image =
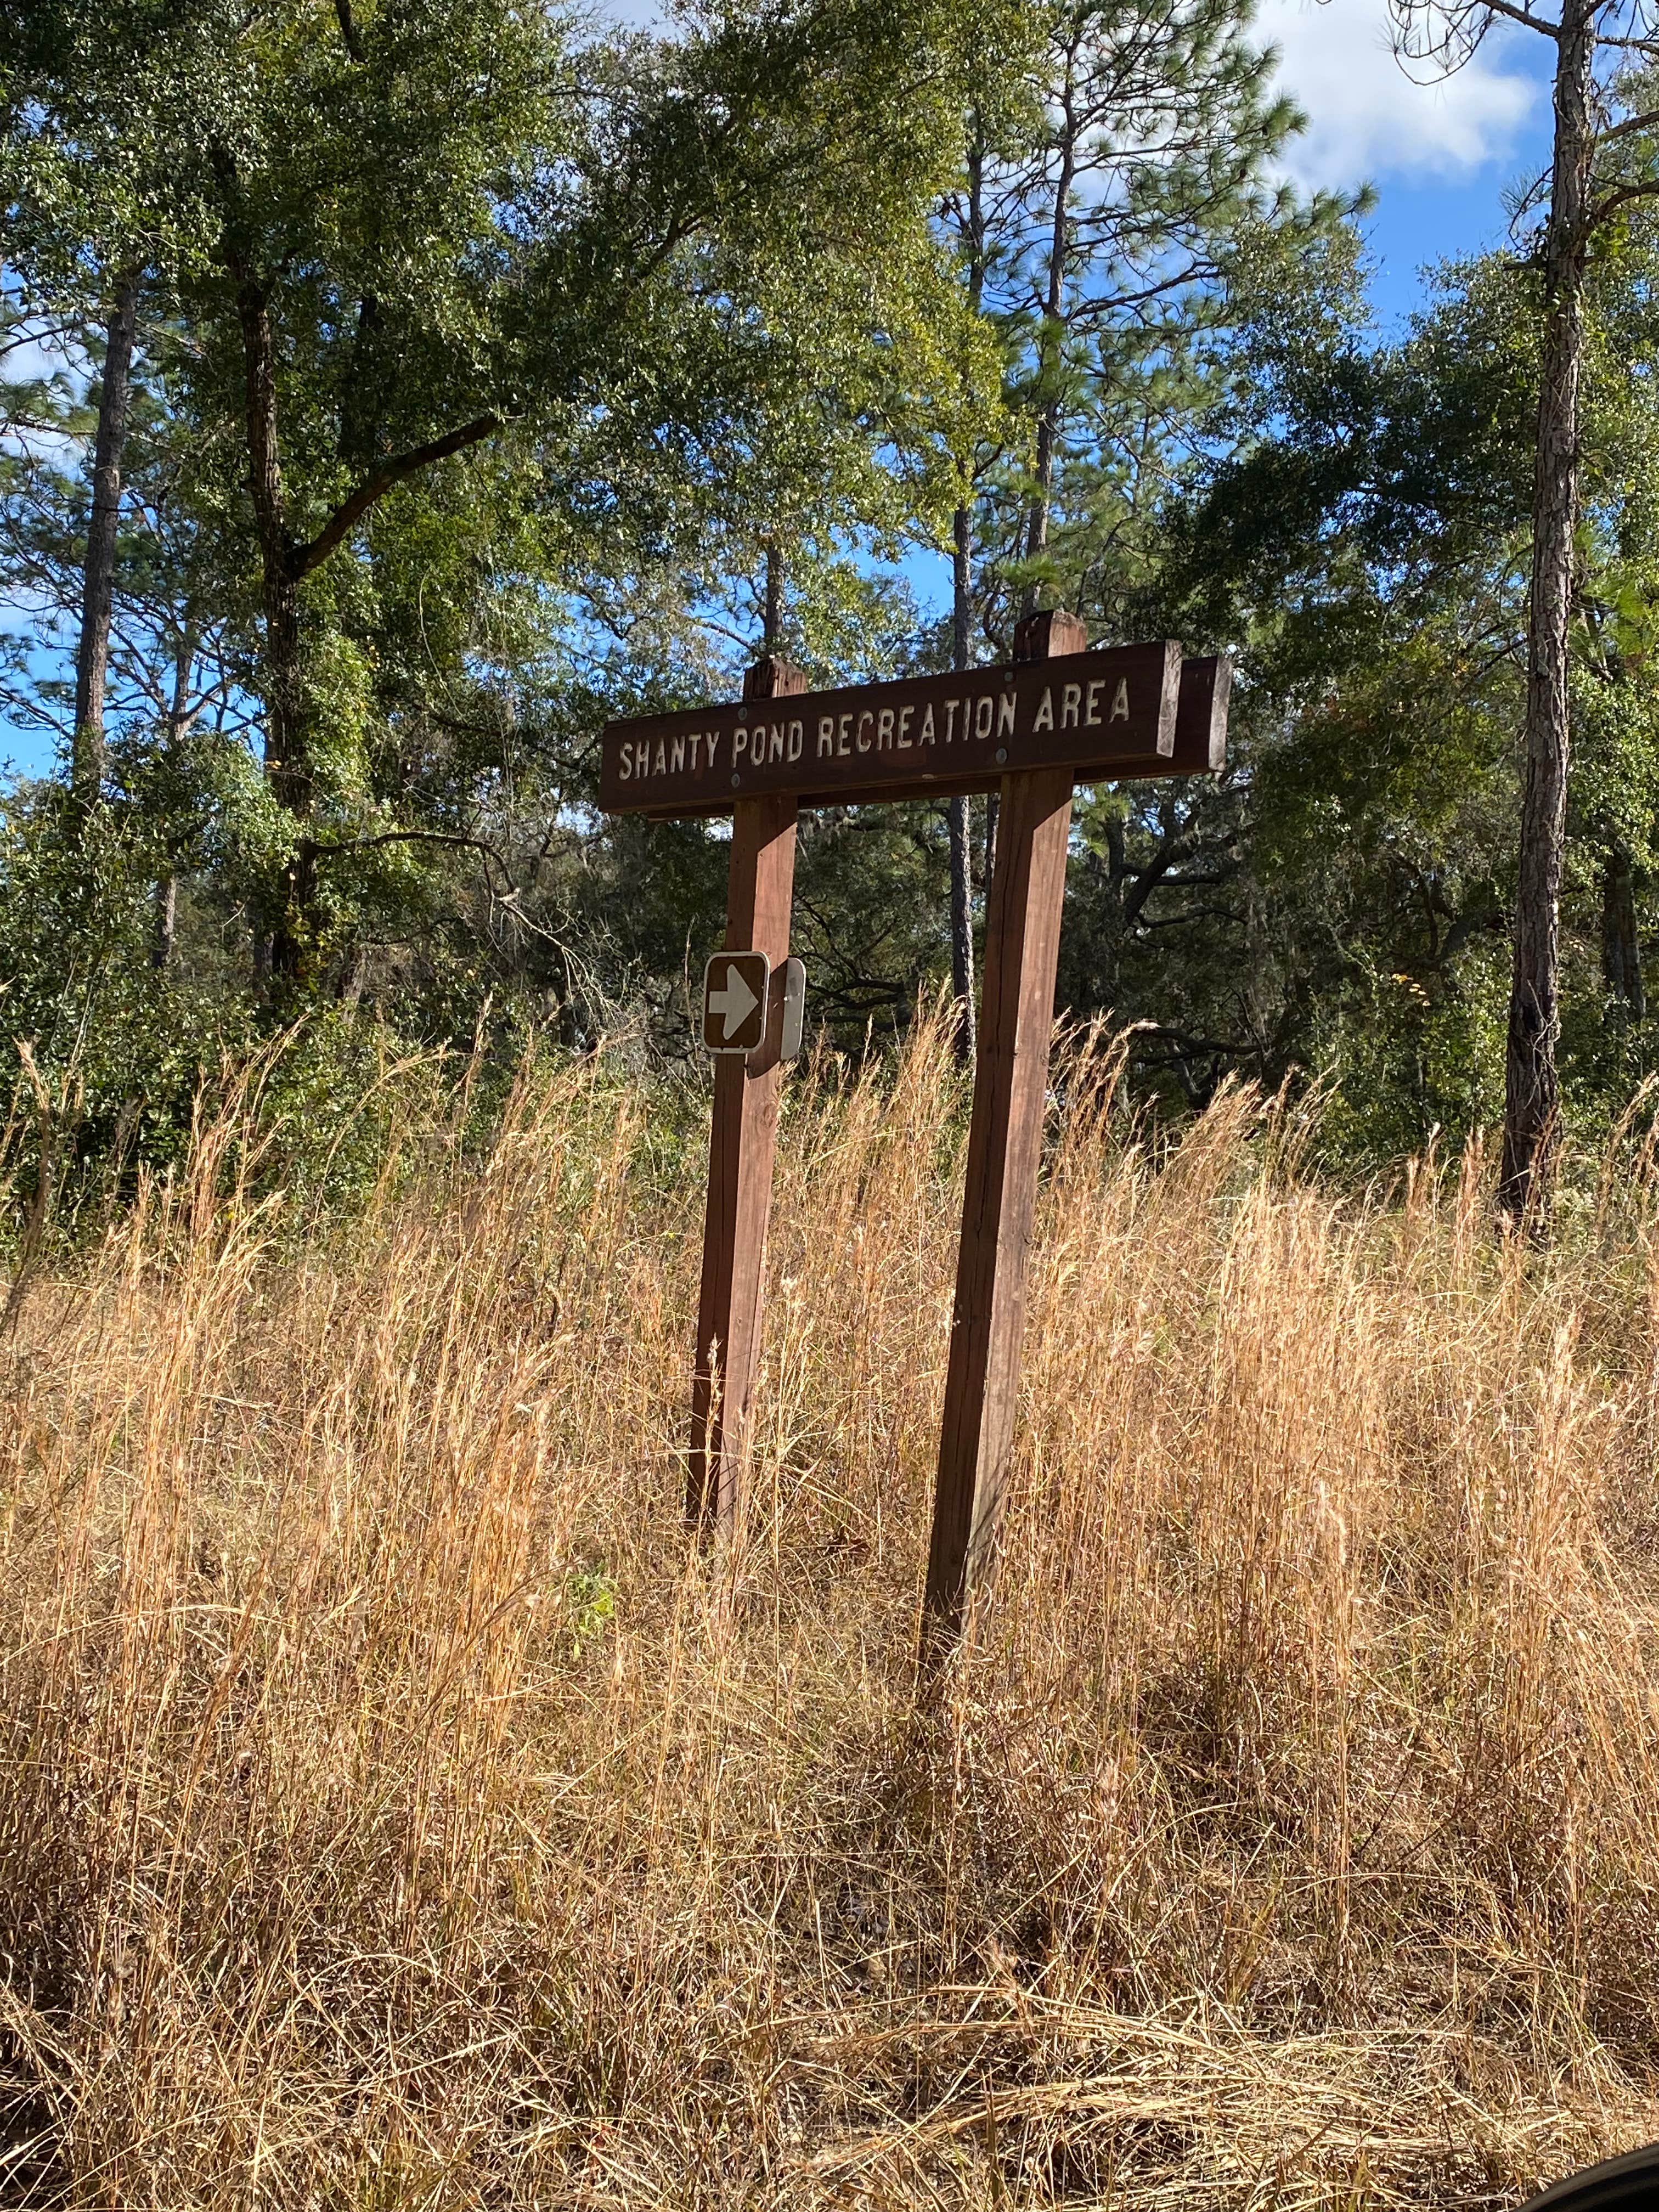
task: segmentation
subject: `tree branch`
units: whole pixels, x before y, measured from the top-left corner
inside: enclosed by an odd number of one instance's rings
[[[1604,144],[1644,129],[1659,125],[1659,109],[1650,109],[1632,116],[1598,134],[1598,144]]]
[[[464,834],[412,829],[389,831],[365,837],[324,842],[308,841],[313,856],[319,859],[379,848],[398,842],[423,842],[476,851],[497,865],[510,884],[511,879],[501,854],[486,841]]]
[[[1121,919],[1126,928],[1134,927],[1152,893],[1168,878],[1169,872],[1187,856],[1188,848],[1183,834],[1178,831],[1166,836],[1161,848],[1145,868],[1136,872],[1132,887],[1121,900]]]
[[[364,59],[364,51],[351,12],[349,0],[335,0],[336,13],[343,40],[350,59],[356,64],[362,64]]]
[[[1512,0],[1482,0],[1489,12],[1504,16],[1553,40],[1559,40],[1560,34],[1559,27],[1532,14],[1528,8],[1512,3]]]
[[[345,499],[313,540],[295,549],[294,556],[295,579],[308,575],[343,542],[363,515],[398,483],[480,441],[502,427],[503,417],[491,413],[384,463]]]
[[[1610,194],[1590,208],[1585,217],[1583,234],[1586,237],[1620,207],[1638,200],[1659,196],[1659,179],[1644,183],[1629,185]]]

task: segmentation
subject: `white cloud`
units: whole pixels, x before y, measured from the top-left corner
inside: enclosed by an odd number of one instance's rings
[[[1428,83],[1413,82],[1390,51],[1386,0],[1261,0],[1255,35],[1279,50],[1281,82],[1309,118],[1307,131],[1286,149],[1285,167],[1297,182],[1310,186],[1350,186],[1368,179],[1464,179],[1486,164],[1510,160],[1526,122],[1545,97],[1541,81],[1516,64],[1531,58],[1517,49],[1516,40],[1495,31],[1469,64],[1450,77]]]

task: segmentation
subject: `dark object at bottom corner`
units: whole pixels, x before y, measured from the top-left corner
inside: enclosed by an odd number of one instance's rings
[[[1659,2143],[1655,2143],[1566,2177],[1526,2202],[1520,2212],[1638,2212],[1638,2208],[1659,2207]]]

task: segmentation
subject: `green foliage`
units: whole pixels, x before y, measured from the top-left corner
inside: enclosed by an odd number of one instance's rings
[[[137,274],[141,321],[125,462],[103,797],[75,811],[54,787],[21,787],[0,808],[0,965],[18,1145],[41,1145],[66,1212],[175,1153],[199,1088],[296,1024],[298,1041],[264,1073],[269,1187],[301,1214],[363,1201],[386,1127],[458,1053],[494,1113],[532,1037],[566,1053],[623,1034],[643,1059],[686,1061],[692,990],[724,911],[724,830],[598,818],[596,735],[607,720],[729,693],[763,641],[827,682],[949,664],[954,623],[927,629],[896,562],[918,545],[948,551],[964,518],[971,653],[1000,659],[1023,611],[1062,600],[1102,639],[1163,634],[1239,658],[1227,775],[1079,793],[1060,986],[1064,1012],[1138,1026],[1133,1079],[1173,1107],[1200,1103],[1230,1075],[1326,1084],[1325,1141],[1366,1167],[1496,1112],[1518,769],[1540,279],[1526,248],[1442,270],[1431,306],[1398,343],[1368,335],[1354,202],[1299,198],[1281,182],[1292,115],[1238,0],[1160,11],[1143,0],[750,0],[688,5],[657,35],[505,0],[146,0],[114,18],[80,0],[0,0],[1,351],[45,333],[63,365],[0,386],[0,586],[33,627],[0,665],[5,710],[65,738],[112,289]],[[1563,1040],[1574,1115],[1604,1118],[1659,1060],[1640,965],[1659,890],[1655,219],[1636,201],[1598,236],[1593,257]],[[824,810],[800,825],[795,936],[830,1042],[851,1053],[892,1036],[947,971],[948,843],[939,806]],[[1645,177],[1653,149],[1642,131],[1611,142],[1609,180]],[[982,924],[988,813],[975,803],[971,896]]]
[[[604,1636],[616,1615],[617,1591],[613,1580],[603,1570],[572,1571],[566,1578],[562,1595],[567,1613],[567,1632],[571,1658],[579,1660],[586,1648]]]
[[[1455,1145],[1474,1129],[1498,1127],[1502,1121],[1510,955],[1506,937],[1492,933],[1455,958],[1417,974],[1382,972],[1370,966],[1363,943],[1348,963],[1342,990],[1317,1006],[1310,1024],[1312,1064],[1328,1071],[1328,1097],[1317,1134],[1322,1152],[1341,1164],[1382,1165],[1422,1152],[1438,1132]]]
[[[169,865],[150,819],[133,807],[100,806],[84,816],[59,786],[42,783],[17,793],[0,817],[0,978],[3,978],[3,1079],[7,1105],[4,1167],[15,1190],[36,1194],[49,1177],[58,1218],[70,1226],[89,1203],[109,1197],[140,1164],[164,1169],[182,1155],[199,1085],[250,1038],[246,1001],[181,967],[162,970],[155,962],[157,884]]]
[[[1337,312],[1297,327],[1269,307],[1249,332],[1229,449],[1212,459],[1176,523],[1143,617],[1193,641],[1237,641],[1243,650],[1237,769],[1194,808],[1212,822],[1208,938],[1197,927],[1191,894],[1152,902],[1171,951],[1194,947],[1211,1013],[1191,1029],[1230,1050],[1187,1055],[1185,1088],[1240,1064],[1274,1085],[1297,1066],[1323,1072],[1337,1093],[1324,1139],[1367,1167],[1422,1146],[1437,1126],[1456,1138],[1499,1111],[1525,658],[1528,525],[1540,309],[1535,271],[1525,257],[1494,255],[1440,273],[1436,298],[1401,343],[1368,347]],[[1576,749],[1565,886],[1565,1061],[1574,1119],[1605,1121],[1653,1063],[1638,959],[1658,788],[1650,650],[1655,544],[1648,459],[1656,425],[1647,380],[1630,368],[1651,356],[1651,223],[1644,216],[1598,257],[1593,276],[1582,597],[1573,689]],[[1179,1003],[1181,986],[1145,942],[1134,1012]],[[1127,836],[1130,878],[1158,859],[1153,823]],[[1249,975],[1258,1001],[1246,1020],[1236,978]]]

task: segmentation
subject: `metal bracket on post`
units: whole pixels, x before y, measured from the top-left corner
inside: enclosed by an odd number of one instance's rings
[[[775,975],[772,988],[781,1000],[779,1056],[785,1064],[792,1064],[801,1056],[804,1036],[806,976],[804,963],[793,956],[785,962],[781,978]]]

